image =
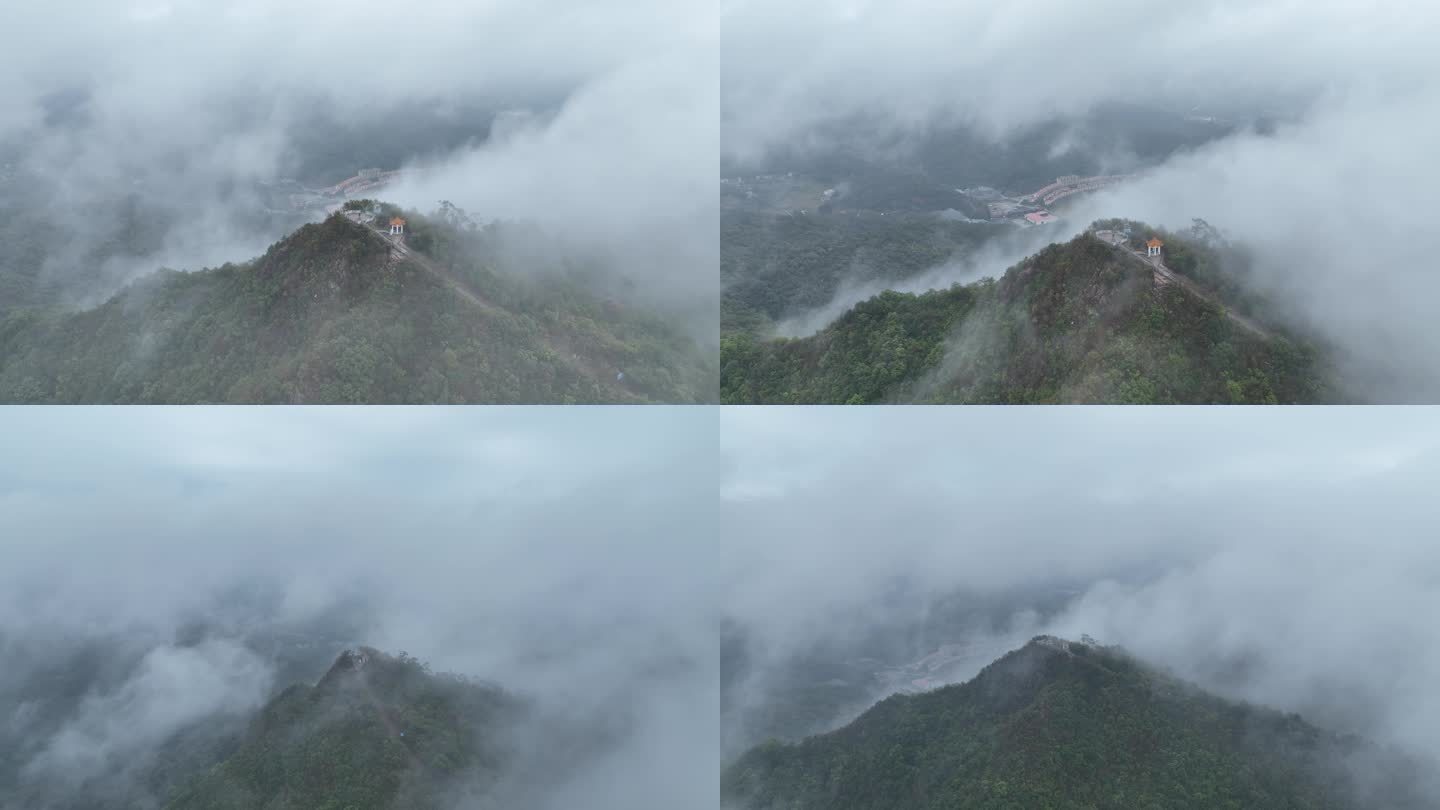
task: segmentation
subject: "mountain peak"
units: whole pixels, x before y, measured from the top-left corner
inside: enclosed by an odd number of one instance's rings
[[[403,652],[392,655],[367,646],[356,646],[342,651],[315,687],[296,684],[277,695],[252,720],[245,737],[224,760],[177,793],[168,810],[223,807],[311,808],[316,807],[438,807],[458,778],[480,795],[494,788],[502,771],[514,763],[513,732],[524,719],[524,706],[502,690],[453,675],[432,673],[426,665]]]
[[[793,744],[771,743],[753,748],[725,770],[721,793],[736,807],[771,810],[951,807],[1110,807],[1149,806],[1173,808],[1253,807],[1346,809],[1362,807],[1429,808],[1428,768],[1403,756],[1311,726],[1297,716],[1226,700],[1150,666],[1119,648],[1040,635],[990,664],[971,681],[924,693],[888,697],[843,728]],[[1354,776],[1361,769],[1386,775],[1373,785]]]
[[[328,685],[337,684],[346,678],[368,670],[374,670],[394,663],[398,660],[370,646],[359,646],[342,651],[330,668],[317,684],[317,689],[323,689]]]
[[[368,234],[366,228],[337,215],[320,222],[304,225],[271,246],[255,265],[256,276],[274,287],[279,295],[308,294],[309,300],[339,294],[345,298],[353,298],[371,287],[387,268],[391,258],[391,251],[379,234]]]

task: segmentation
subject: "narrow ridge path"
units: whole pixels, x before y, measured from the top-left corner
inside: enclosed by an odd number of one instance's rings
[[[1274,335],[1250,319],[1236,313],[1215,296],[1202,288],[1192,280],[1175,272],[1167,267],[1159,259],[1153,260],[1122,245],[1116,245],[1104,240],[1100,240],[1125,255],[1145,265],[1167,282],[1177,284],[1192,294],[1218,307],[1231,320],[1243,328],[1266,340],[1273,339]]]
[[[411,249],[400,239],[395,239],[377,229],[351,219],[350,221],[381,242],[403,258],[417,265],[465,299],[488,313],[498,315],[505,311],[476,293],[446,270],[440,267],[427,257]],[[554,336],[546,334],[544,345],[563,363],[569,366],[604,390],[620,393],[622,399],[643,402],[643,398],[633,393],[622,383],[607,378],[606,374],[582,358],[579,353],[556,344]]]

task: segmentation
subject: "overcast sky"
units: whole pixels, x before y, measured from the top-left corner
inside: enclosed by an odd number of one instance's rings
[[[1024,125],[1078,115],[1106,102],[1141,103],[1184,112],[1196,104],[1279,109],[1295,119],[1268,138],[1245,132],[1176,159],[1135,183],[1093,197],[1072,211],[1070,227],[1053,231],[1062,240],[1098,217],[1122,216],[1170,227],[1187,227],[1194,216],[1206,219],[1259,253],[1258,284],[1342,349],[1342,365],[1358,396],[1383,401],[1440,402],[1440,331],[1427,303],[1440,294],[1431,247],[1439,230],[1425,214],[1440,178],[1432,147],[1440,136],[1440,7],[1398,0],[1357,3],[1346,0],[1200,0],[1183,3],[1155,0],[960,2],[840,0],[728,0],[722,16],[722,139],[729,158],[759,157],[775,146],[803,144],[818,123],[864,112],[905,134],[939,120],[967,122],[998,140]],[[983,267],[957,265],[945,281],[998,273],[1022,256],[982,256]]]
[[[918,595],[982,594],[1059,582],[1082,583],[1081,592],[1055,620],[1036,625],[1033,616],[1016,615],[1013,642],[1045,631],[1117,644],[1224,694],[1306,714],[1312,720],[1440,755],[1440,696],[1440,631],[1433,620],[1440,605],[1440,515],[1432,508],[1440,473],[1440,414],[1432,409],[942,408],[891,409],[791,408],[726,409],[722,416],[725,608],[776,660],[817,640],[845,639],[882,620],[881,596],[902,580]]]
[[[492,680],[563,715],[619,715],[632,725],[621,746],[589,771],[560,778],[540,806],[569,806],[577,794],[602,807],[702,807],[714,801],[717,689],[713,576],[716,420],[713,409],[534,408],[428,409],[95,409],[18,410],[0,427],[0,538],[0,639],[23,650],[36,641],[103,639],[151,644],[152,656],[124,685],[82,704],[46,751],[77,778],[115,746],[160,742],[168,730],[211,711],[254,709],[272,686],[265,662],[222,638],[193,649],[171,646],[176,629],[199,617],[224,618],[220,595],[251,581],[273,588],[276,621],[320,616],[358,594],[372,616],[355,642],[412,654],[440,669]]]
[[[714,182],[718,151],[717,18],[705,0],[635,0],[602,6],[576,0],[393,3],[376,0],[59,0],[7,8],[5,48],[0,55],[0,148],[9,138],[26,150],[22,164],[63,189],[55,218],[75,204],[106,200],[143,187],[151,204],[172,205],[180,218],[157,261],[184,268],[252,258],[266,242],[236,225],[239,210],[256,205],[243,184],[293,176],[299,127],[315,109],[331,109],[340,123],[404,125],[402,103],[419,100],[451,105],[482,104],[547,113],[535,125],[496,143],[463,145],[453,153],[416,155],[404,167],[418,170],[409,183],[388,193],[392,200],[430,212],[444,198],[484,218],[536,221],[594,254],[621,262],[662,303],[717,289]],[[83,126],[46,126],[46,99],[82,91]],[[86,243],[111,237],[114,226],[94,216],[73,222],[74,240]],[[216,190],[237,181],[241,189],[222,198]],[[641,238],[651,242],[649,253],[632,248]]]

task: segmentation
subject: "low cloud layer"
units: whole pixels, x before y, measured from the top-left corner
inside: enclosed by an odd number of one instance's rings
[[[1056,232],[1028,229],[985,242],[971,252],[958,254],[948,261],[912,277],[897,281],[874,280],[861,282],[850,280],[843,281],[827,304],[784,319],[775,325],[775,334],[785,337],[805,337],[820,331],[856,305],[888,290],[909,293],[918,293],[946,289],[955,284],[968,284],[987,278],[998,278],[1008,269],[1052,242]]]
[[[1437,528],[1429,494],[1440,474],[1440,438],[1432,411],[1347,409],[1275,412],[1213,409],[907,409],[904,421],[878,410],[773,408],[726,412],[723,417],[726,614],[745,630],[760,670],[750,686],[765,689],[763,671],[820,645],[844,647],[881,626],[914,627],[942,599],[1023,595],[1008,620],[979,629],[957,625],[952,638],[1006,648],[1042,631],[1118,644],[1222,694],[1296,712],[1324,725],[1440,757],[1440,708],[1431,685],[1440,677],[1439,638],[1431,618],[1440,598],[1440,554],[1430,540]],[[1036,613],[1024,605],[1027,591],[1031,608],[1058,592],[1070,594],[1056,607]]]
[[[73,718],[48,740],[27,768],[28,774],[57,782],[68,780],[85,783],[137,758],[136,753],[152,750],[187,725],[219,715],[243,715],[260,707],[268,695],[272,675],[265,661],[244,646],[224,640],[209,640],[192,648],[156,647],[145,655],[132,677],[111,692],[87,694],[78,707]]]
[[[219,712],[243,713],[300,675],[254,659],[236,640],[295,636],[409,652],[436,668],[485,679],[535,700],[557,722],[610,724],[623,731],[594,767],[560,776],[532,801],[545,808],[576,794],[606,797],[600,806],[701,807],[714,802],[714,783],[678,780],[716,761],[713,564],[715,414],[699,409],[437,409],[433,410],[304,409],[27,411],[9,420],[0,441],[8,468],[0,477],[0,533],[7,537],[0,577],[0,637],[29,663],[0,677],[0,698],[13,695],[25,677],[100,650],[113,686],[73,696],[59,729],[46,741],[27,739],[27,772],[36,778],[56,768],[97,768],[121,738],[137,757],[187,720]],[[677,776],[674,780],[616,779],[651,767]],[[7,722],[36,712],[14,702],[0,710]],[[210,628],[198,644],[183,641],[197,624]]]
[[[447,197],[480,220],[521,220],[540,224],[548,234],[566,240],[571,256],[598,260],[638,284],[633,294],[642,300],[698,319],[693,332],[712,344],[718,327],[718,198],[713,188],[718,155],[716,61],[703,55],[715,46],[701,38],[642,56],[578,90],[550,121],[523,123],[497,141],[452,155],[437,164],[419,164],[413,178],[393,191],[395,200],[424,209]]]

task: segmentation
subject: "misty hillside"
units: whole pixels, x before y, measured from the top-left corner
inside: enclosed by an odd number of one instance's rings
[[[1030,610],[1043,617],[1055,614],[1073,597],[1073,589],[1059,582],[1040,588],[997,589],[984,595],[961,590],[917,601],[909,590],[888,591],[883,598],[867,600],[861,625],[837,638],[816,639],[781,656],[767,655],[754,638],[754,629],[730,620],[721,625],[721,706],[725,755],[731,757],[769,738],[791,743],[838,727],[874,703],[878,696],[915,689],[916,679],[925,682],[985,664],[1010,646],[1007,640],[1016,636],[1010,624],[1017,612]]]
[[[917,695],[888,697],[844,728],[794,744],[772,742],[753,748],[723,772],[721,798],[730,806],[752,810],[826,808],[830,810],[904,810],[910,808],[1193,808],[1197,810],[1269,808],[1415,808],[1431,806],[1419,797],[1426,777],[1418,764],[1355,739],[1321,731],[1295,716],[1220,699],[1153,669],[1118,650],[1041,637],[995,661],[971,681]]]
[[[892,283],[916,276],[1011,230],[1007,225],[943,221],[928,215],[880,216],[799,216],[727,209],[721,213],[721,277],[724,291],[722,321],[725,332],[756,331],[768,324],[828,304],[844,284]]]
[[[0,316],[18,308],[92,302],[98,291],[113,291],[137,271],[152,269],[182,245],[186,256],[213,242],[256,244],[270,243],[313,218],[309,212],[290,203],[289,194],[334,185],[368,167],[400,167],[419,158],[431,158],[488,141],[507,107],[536,108],[543,117],[559,102],[553,93],[538,92],[523,102],[470,96],[448,99],[414,95],[387,103],[376,100],[362,111],[344,111],[325,93],[305,93],[292,120],[276,122],[274,90],[260,91],[247,84],[207,99],[225,109],[222,138],[256,125],[274,124],[288,145],[274,166],[257,173],[251,165],[226,166],[236,173],[213,176],[218,167],[209,148],[196,152],[158,137],[146,143],[148,160],[127,159],[117,169],[109,157],[120,149],[102,141],[95,147],[109,173],[69,161],[57,167],[49,153],[54,144],[105,138],[95,119],[103,103],[94,87],[79,85],[43,95],[38,102],[45,111],[43,125],[0,141],[0,268]],[[68,179],[68,171],[85,178],[82,183]]]
[[[11,663],[0,683],[0,703],[13,711],[0,726],[0,808],[7,810],[133,810],[157,807],[156,801],[234,752],[244,735],[250,709],[277,695],[280,687],[300,681],[314,681],[348,645],[367,609],[347,598],[303,621],[281,619],[268,610],[266,589],[248,584],[223,591],[221,598],[230,616],[196,616],[180,623],[172,637],[137,634],[125,637],[85,637],[66,632],[11,635],[0,643]]]
[[[103,223],[108,232],[101,238],[82,238],[71,223],[49,213],[57,203],[35,198],[41,194],[32,189],[25,197],[5,196],[6,183],[0,183],[0,300],[0,318],[24,307],[56,306],[83,298],[96,288],[113,291],[131,268],[149,261],[162,249],[168,232],[179,220],[179,212],[155,205],[138,193],[72,206],[69,215],[99,229]],[[270,215],[263,211],[237,213],[230,223],[237,231],[253,233],[289,231],[304,222],[300,215]],[[69,275],[57,268],[76,268]],[[39,184],[39,179],[25,182]]]
[[[522,704],[496,688],[433,673],[411,657],[393,657],[365,647],[343,653],[316,686],[296,685],[286,690],[257,713],[237,751],[169,800],[166,810],[219,810],[343,808],[350,810],[380,810],[384,808],[439,808],[464,795],[480,801],[493,791],[511,757],[503,741],[524,711]]]
[[[598,274],[561,256],[530,256],[513,246],[537,238],[519,226],[476,226],[450,206],[432,218],[406,212],[408,253],[395,252],[379,232],[338,215],[295,231],[255,261],[189,273],[162,271],[133,284],[102,305],[89,311],[22,310],[0,320],[0,402],[54,403],[320,403],[713,402],[714,363],[680,328],[594,285]],[[387,218],[399,210],[384,205],[379,216]]]
[[[220,712],[191,723],[180,708],[178,726],[156,741],[141,727],[155,721],[148,717],[132,717],[131,738],[146,742],[122,751],[92,745],[94,727],[76,719],[94,707],[105,705],[104,695],[123,695],[127,677],[146,668],[144,652],[93,640],[62,652],[63,642],[6,644],[6,653],[26,657],[8,673],[9,679],[0,689],[0,703],[14,710],[0,730],[0,808],[7,810],[136,810],[155,806],[153,797],[196,775],[233,750],[244,724],[233,714]]]
[[[856,403],[915,402],[960,403],[1300,403],[1336,399],[1317,349],[1265,319],[1263,305],[1243,299],[1223,268],[1223,256],[1202,244],[1165,233],[1168,265],[1188,283],[1157,283],[1150,267],[1086,233],[1065,244],[1051,245],[1007,271],[1001,278],[917,294],[888,291],[859,304],[814,335],[796,339],[770,339],[754,331],[729,332],[722,343],[721,400],[727,403]],[[1237,308],[1251,314],[1238,321],[1225,311]],[[1137,229],[1137,240],[1150,229]]]

